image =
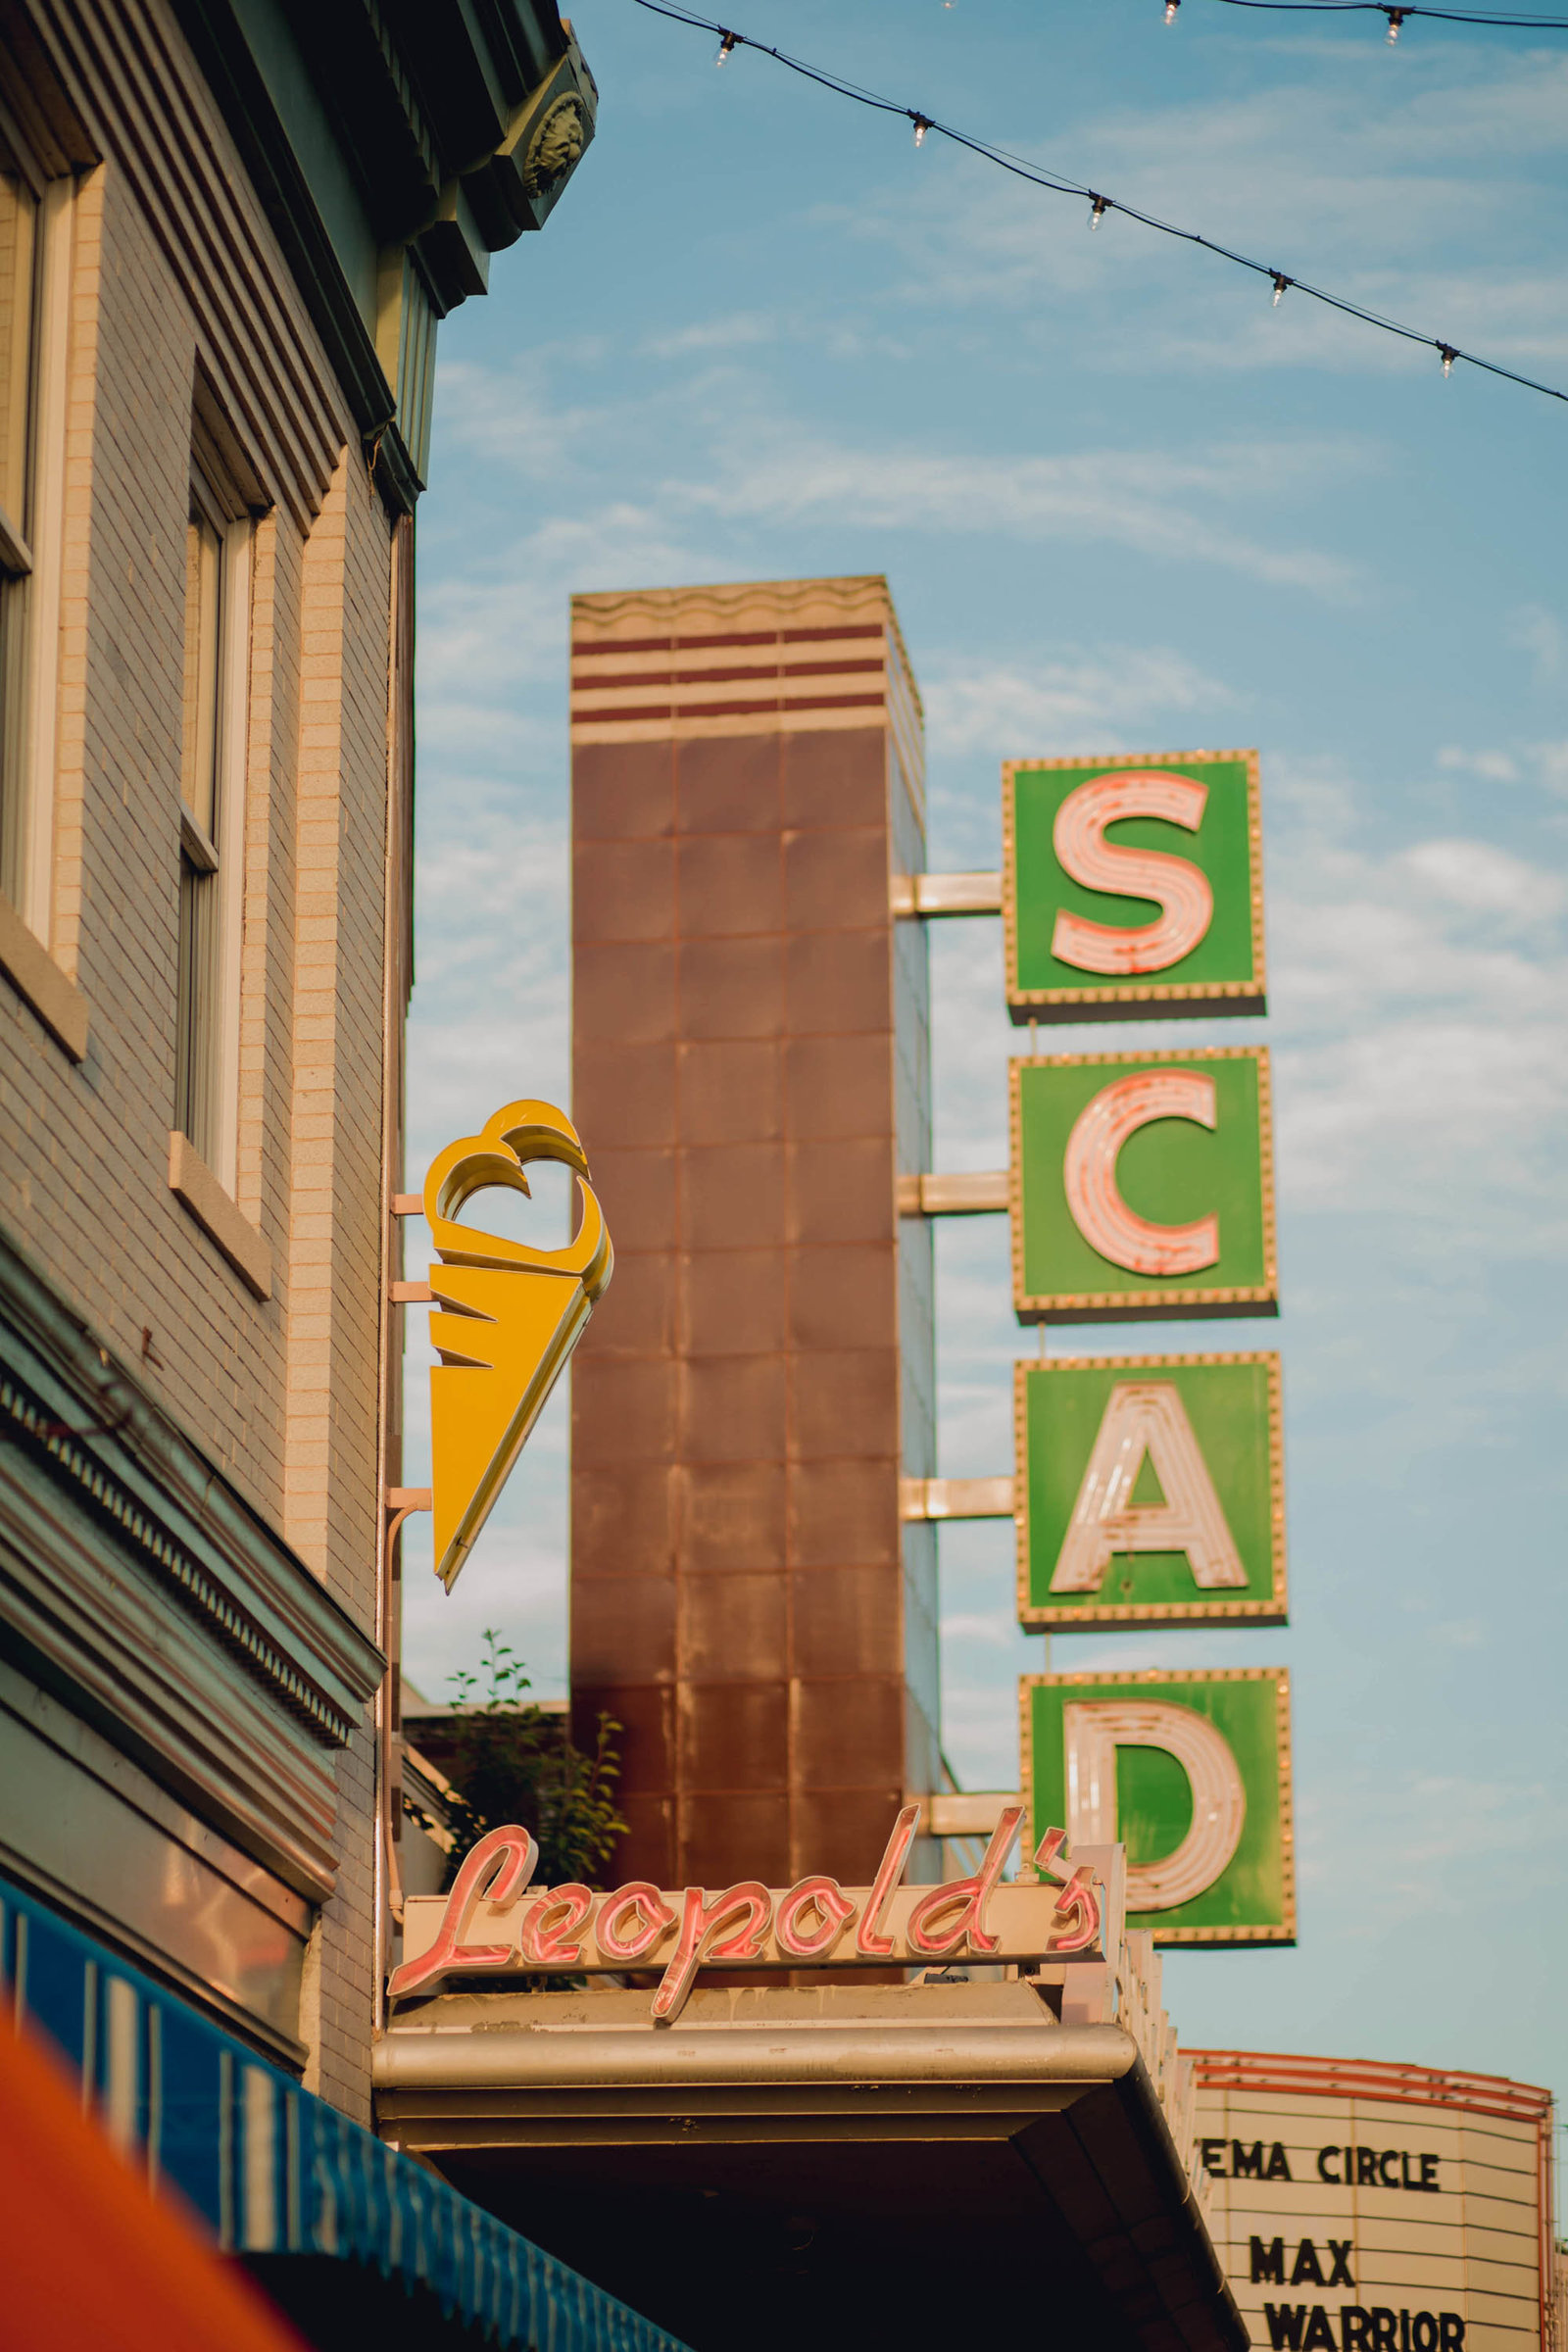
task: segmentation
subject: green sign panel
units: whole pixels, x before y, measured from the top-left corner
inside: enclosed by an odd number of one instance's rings
[[[1118,756],[1110,759],[1008,762],[1004,766],[1004,908],[1007,1003],[1014,1021],[1161,1018],[1266,1010],[1257,755],[1240,752]]]
[[[1127,1923],[1164,1944],[1241,1945],[1295,1942],[1295,1886],[1289,1736],[1289,1680],[1283,1668],[1226,1672],[1101,1674],[1025,1677],[1021,1682],[1023,1784],[1035,1841],[1049,1826],[1063,1825],[1074,1843],[1125,1842],[1127,1850]]]
[[[1018,1611],[1025,1628],[1098,1630],[1146,1621],[1285,1623],[1287,1613],[1279,1357],[1270,1353],[1052,1360],[1016,1365],[1015,1384]]]
[[[1084,1322],[1277,1312],[1269,1067],[1266,1048],[1136,1054],[1013,1058],[1010,1073],[1010,1204],[1014,1309],[1023,1322]]]

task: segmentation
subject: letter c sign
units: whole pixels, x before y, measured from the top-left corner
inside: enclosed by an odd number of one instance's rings
[[[1081,1233],[1103,1257],[1131,1271],[1153,1276],[1192,1274],[1218,1262],[1220,1227],[1213,1213],[1184,1225],[1159,1225],[1130,1209],[1117,1187],[1117,1160],[1123,1145],[1141,1128],[1162,1119],[1187,1119],[1212,1131],[1215,1125],[1215,1087],[1212,1077],[1184,1069],[1142,1073],[1115,1081],[1096,1095],[1074,1124],[1065,1149],[1064,1179],[1068,1206]]]
[[[1020,1320],[1053,1322],[1273,1311],[1277,1298],[1273,1221],[1270,1065],[1266,1048],[1247,1047],[1114,1054],[1016,1056],[1010,1071],[1013,1303]]]

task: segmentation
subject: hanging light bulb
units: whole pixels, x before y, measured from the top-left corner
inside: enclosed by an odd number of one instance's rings
[[[1459,356],[1455,348],[1440,343],[1439,348],[1441,355],[1444,375],[1446,379],[1450,375],[1455,359]]]
[[[1175,23],[1181,0],[1165,0],[1164,15],[1164,23],[1167,27]]]
[[[1287,275],[1275,271],[1272,275],[1273,288],[1272,307],[1278,307],[1284,292],[1295,282]]]
[[[1110,200],[1099,194],[1093,194],[1090,213],[1087,225],[1090,230],[1098,230],[1106,213],[1110,208]]]
[[[932,126],[930,120],[915,112],[910,117],[913,126],[913,144],[917,150],[923,145],[927,130]]]
[[[1392,8],[1387,11],[1388,19],[1388,28],[1387,39],[1388,45],[1395,45],[1398,42],[1400,28],[1405,20],[1407,10]]]
[[[723,67],[738,46],[740,37],[732,31],[724,30],[721,34],[720,44],[714,62],[716,67]]]

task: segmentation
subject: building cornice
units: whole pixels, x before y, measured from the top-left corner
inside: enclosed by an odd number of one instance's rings
[[[359,1733],[385,1664],[378,1647],[167,1415],[134,1375],[94,1339],[10,1243],[0,1238],[0,1479],[17,1544],[0,1562],[0,1638],[83,1714],[103,1722],[148,1769],[302,1891],[318,1894],[331,1884],[336,1753]]]

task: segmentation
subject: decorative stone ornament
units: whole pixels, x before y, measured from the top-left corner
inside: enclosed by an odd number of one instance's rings
[[[521,176],[528,195],[536,197],[546,193],[581,159],[590,136],[579,98],[574,94],[564,94],[554,100],[543,115],[527,145]]]

